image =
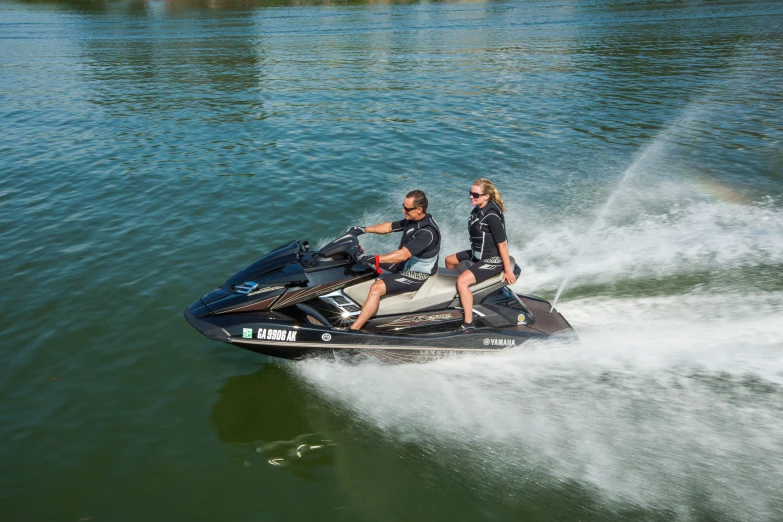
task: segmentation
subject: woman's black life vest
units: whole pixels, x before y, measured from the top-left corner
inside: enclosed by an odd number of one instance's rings
[[[480,260],[484,261],[492,259],[492,262],[501,262],[497,245],[507,240],[505,230],[505,219],[503,213],[497,204],[491,200],[482,208],[475,206],[469,216],[468,225],[471,242],[471,248],[474,260]],[[498,258],[497,260],[491,258]]]

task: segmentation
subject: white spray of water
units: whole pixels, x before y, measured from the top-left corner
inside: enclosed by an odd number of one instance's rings
[[[560,309],[580,334],[580,344],[548,341],[485,357],[475,356],[408,366],[345,365],[313,360],[296,365],[294,370],[323,396],[348,409],[395,441],[412,442],[431,449],[429,459],[443,459],[441,469],[470,470],[476,484],[488,484],[523,503],[526,484],[575,482],[596,492],[609,503],[672,510],[680,520],[692,520],[694,503],[737,520],[783,520],[783,335],[783,210],[773,197],[741,204],[716,200],[671,164],[675,141],[695,123],[709,118],[709,95],[693,105],[637,155],[589,226],[576,218],[531,220],[529,216],[507,214],[511,250],[523,272],[516,287],[523,291],[550,291],[558,285],[557,300],[568,284],[606,283],[625,287],[620,295],[593,295],[560,303]],[[444,251],[458,251],[464,242],[464,219],[443,217]],[[664,285],[677,278],[666,291],[637,291],[649,279]],[[648,178],[659,181],[634,193],[634,185]],[[674,169],[674,181],[662,175],[662,163]],[[381,249],[378,238],[365,238],[370,246]],[[367,223],[379,221],[379,214],[363,216]],[[572,232],[588,229],[586,237]]]
[[[677,205],[662,211],[642,211],[636,203],[631,203],[637,216],[636,220],[603,228],[595,233],[588,248],[581,253],[580,262],[571,269],[570,280],[572,284],[614,284],[649,279],[664,281],[668,278],[695,274],[706,271],[714,278],[721,277],[725,285],[748,284],[736,278],[742,269],[756,269],[774,265],[783,259],[783,214],[770,198],[751,205],[740,205],[717,201],[694,201],[686,205]],[[513,252],[521,269],[519,291],[532,293],[552,291],[581,240],[572,232],[581,228],[581,222],[565,222],[550,230],[542,230]],[[757,280],[757,286],[774,283],[775,271],[769,271],[768,280]]]
[[[321,394],[382,431],[389,440],[417,443],[444,469],[457,469],[496,492],[506,492],[510,502],[525,502],[523,492],[531,482],[554,485],[570,481],[596,493],[608,504],[672,510],[680,520],[692,520],[694,502],[735,519],[773,520],[783,518],[783,501],[778,492],[783,480],[783,299],[778,279],[783,275],[783,212],[773,198],[742,205],[715,200],[687,180],[677,186],[644,191],[643,198],[629,190],[614,203],[614,212],[624,217],[599,229],[572,275],[571,282],[624,284],[631,288],[618,295],[598,295],[562,302],[559,308],[581,336],[579,345],[552,341],[487,357],[470,357],[409,366],[345,365],[312,360],[295,366],[295,371]],[[568,231],[579,229],[579,222],[535,223],[533,236],[520,241],[509,215],[511,242],[522,246],[513,252],[524,270],[521,278],[526,290],[552,289],[570,258],[569,249],[554,248],[566,240],[571,253],[580,241]],[[664,282],[705,272],[725,276],[692,286],[676,282],[669,291],[634,295],[633,286],[648,278]],[[654,148],[645,156],[647,163],[660,157],[661,149]]]
[[[622,176],[616,188],[611,194],[602,208],[599,212],[594,222],[586,234],[578,250],[576,255],[566,269],[561,283],[556,293],[550,309],[550,313],[553,311],[562,293],[570,279],[574,267],[581,259],[585,251],[592,242],[597,231],[604,227],[605,218],[629,178],[636,173],[638,166],[648,159],[646,158],[663,146],[662,137],[658,137],[652,144],[645,148],[643,152],[625,172]]]
[[[638,153],[630,166],[625,170],[616,186],[603,206],[585,235],[578,249],[576,254],[568,265],[566,269],[551,306],[550,313],[554,309],[571,277],[575,268],[581,261],[586,251],[592,244],[598,231],[606,227],[606,220],[616,201],[629,181],[665,155],[668,144],[674,135],[681,131],[701,113],[705,103],[703,99],[698,103],[693,103],[672,123],[657,135],[655,139]]]
[[[731,93],[735,96],[748,90],[750,79],[745,69],[745,65],[748,61],[757,59],[759,51],[752,42],[737,48],[730,67],[720,75],[705,84],[700,95],[689,103],[676,119],[665,128],[646,146],[637,154],[629,167],[624,171],[616,185],[585,234],[574,256],[566,267],[554,298],[550,312],[554,309],[586,252],[591,248],[597,234],[606,227],[608,218],[618,199],[631,181],[645,173],[657,174],[655,167],[666,159],[678,138],[685,136],[714,116],[712,108],[721,97]],[[757,38],[764,34],[774,34],[780,24],[772,26],[766,25],[756,30],[752,35]]]
[[[436,461],[444,453],[442,467],[471,473],[476,481],[509,492],[523,491],[526,482],[574,481],[601,494],[609,502],[675,510],[686,520],[692,498],[702,496],[711,507],[741,519],[773,519],[782,515],[775,488],[783,479],[783,323],[768,320],[783,313],[783,292],[736,296],[730,301],[721,293],[659,298],[593,298],[569,302],[563,309],[581,335],[580,345],[547,342],[494,356],[461,358],[424,365],[389,367],[370,365],[350,366],[309,360],[296,369],[322,395],[339,403],[395,440],[423,445]]]

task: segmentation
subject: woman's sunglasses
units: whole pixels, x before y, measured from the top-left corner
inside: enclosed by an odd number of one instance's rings
[[[481,194],[470,191],[469,192],[469,196],[474,199],[477,199],[481,197],[486,194]]]

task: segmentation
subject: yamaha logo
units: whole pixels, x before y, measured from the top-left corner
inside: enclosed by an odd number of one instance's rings
[[[516,346],[516,341],[513,339],[491,339],[487,338],[482,342],[486,346],[494,346],[511,347]]]
[[[329,333],[324,333],[323,335],[322,333],[321,339],[326,342],[330,341],[332,337]]]

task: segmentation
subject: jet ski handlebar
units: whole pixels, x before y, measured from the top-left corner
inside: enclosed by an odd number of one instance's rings
[[[316,255],[322,258],[335,259],[333,260],[344,259],[351,261],[356,261],[363,251],[356,236],[352,234],[346,233],[323,247],[318,251]]]

